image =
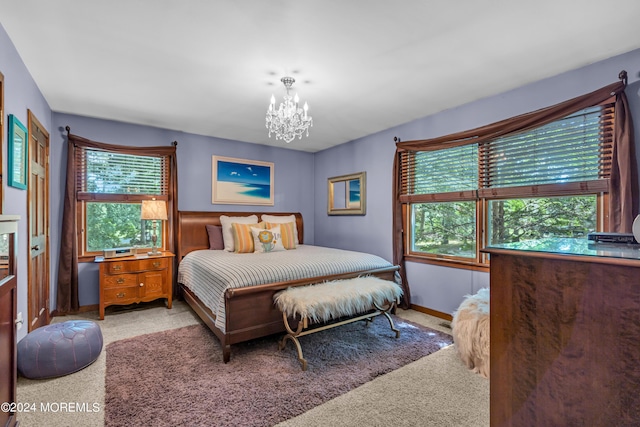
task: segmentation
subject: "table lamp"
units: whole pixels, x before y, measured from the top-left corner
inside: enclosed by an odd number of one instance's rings
[[[156,231],[157,227],[157,220],[168,220],[167,215],[166,202],[153,199],[154,200],[143,200],[141,206],[141,219],[146,220],[152,220],[152,227],[153,233],[151,238],[152,240],[152,251],[147,253],[150,255],[159,255],[162,253],[157,250],[157,235]]]

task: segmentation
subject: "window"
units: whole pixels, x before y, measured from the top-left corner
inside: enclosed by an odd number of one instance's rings
[[[141,201],[153,198],[168,201],[169,161],[168,156],[136,155],[78,146],[76,153],[78,220],[81,231],[79,235],[79,256],[91,257],[101,253],[104,248],[125,247],[150,247],[152,221],[140,220]],[[161,249],[165,246],[166,224],[158,227],[158,245]]]
[[[460,139],[448,144],[435,144],[422,151],[405,151],[400,154],[400,201],[405,204],[405,221],[410,231],[405,237],[405,256],[468,264],[481,265],[486,262],[478,250],[486,245],[547,237],[585,237],[589,232],[604,229],[605,199],[608,193],[612,154],[614,105],[609,99],[608,103],[584,109],[547,124],[515,133],[474,142],[473,138]]]

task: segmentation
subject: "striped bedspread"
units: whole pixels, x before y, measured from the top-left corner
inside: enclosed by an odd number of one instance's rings
[[[226,289],[243,287],[284,281],[388,267],[393,265],[379,256],[364,253],[309,245],[300,245],[297,249],[277,252],[240,254],[217,250],[202,250],[189,253],[178,266],[178,282],[189,288],[216,316],[216,326],[225,333],[225,308],[224,293]]]

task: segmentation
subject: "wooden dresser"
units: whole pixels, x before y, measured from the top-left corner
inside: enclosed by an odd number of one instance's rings
[[[589,243],[586,239],[546,239],[487,248],[482,251],[490,254],[491,326],[490,418],[492,426],[640,426],[640,246]]]
[[[6,405],[0,411],[0,426],[8,427],[17,426],[16,413],[17,357],[16,329],[17,307],[17,224],[19,217],[14,215],[0,215],[0,357],[0,404]]]
[[[136,256],[106,259],[102,257],[96,257],[96,262],[100,264],[99,270],[100,280],[99,278],[100,296],[99,311],[100,319],[104,319],[105,307],[113,305],[126,305],[134,303],[151,301],[160,298],[166,298],[168,309],[172,307],[173,279],[173,259],[174,255],[170,252],[163,252],[159,256]]]

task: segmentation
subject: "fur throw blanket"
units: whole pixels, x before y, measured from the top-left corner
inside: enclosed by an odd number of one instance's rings
[[[274,297],[275,304],[283,312],[292,317],[298,315],[302,318],[307,317],[313,322],[323,322],[345,316],[353,316],[366,312],[374,307],[374,303],[381,307],[391,302],[397,302],[402,294],[402,288],[395,283],[372,276],[368,276],[351,279],[339,280],[304,286],[291,287],[277,293]]]
[[[452,333],[455,345],[459,355],[468,368],[486,378],[490,376],[490,292],[488,288],[482,288],[474,295],[467,295],[454,314],[452,324]]]

